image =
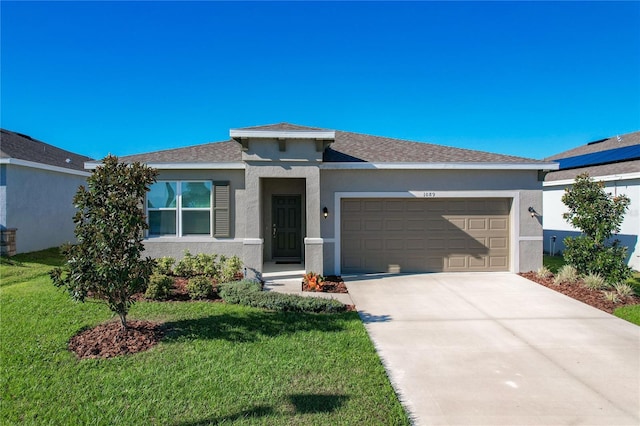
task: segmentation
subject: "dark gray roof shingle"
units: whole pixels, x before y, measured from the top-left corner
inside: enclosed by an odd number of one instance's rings
[[[93,160],[89,157],[77,154],[34,139],[29,136],[19,133],[3,129],[0,129],[0,158],[10,158],[28,161],[47,165],[60,167],[74,170],[85,171],[83,163]]]
[[[622,161],[571,169],[554,171],[547,174],[545,178],[547,182],[563,180],[573,180],[578,174],[587,173],[592,177],[605,176],[627,173],[635,173],[640,172],[640,160],[634,159],[629,161]],[[640,145],[640,131],[611,137],[604,140],[580,146],[549,157],[546,160],[550,161],[568,158],[630,146]]]
[[[542,161],[520,157],[492,153],[403,140],[335,130],[335,140],[323,155],[323,162],[368,162],[383,163],[387,162],[412,163],[451,163],[456,162],[467,163],[535,163],[546,164]],[[123,162],[137,161],[151,163],[166,163],[241,162],[241,144],[233,140],[200,145],[122,157]],[[280,123],[272,125],[249,127],[242,130],[287,131],[304,131],[315,130],[326,131],[327,129],[301,126],[287,123]]]

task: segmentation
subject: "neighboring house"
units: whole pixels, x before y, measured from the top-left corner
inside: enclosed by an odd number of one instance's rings
[[[494,271],[520,272],[537,269],[542,263],[542,225],[538,215],[542,212],[542,172],[558,168],[555,163],[368,135],[281,123],[273,125],[232,129],[228,141],[122,157],[125,162],[140,161],[160,170],[158,181],[150,191],[146,205],[150,228],[145,243],[148,255],[182,257],[184,250],[241,256],[250,276],[261,274],[265,262],[302,263],[305,270],[328,274],[343,274],[363,272]]]
[[[574,182],[576,176],[586,172],[595,180],[604,182],[606,191],[614,195],[626,195],[632,200],[619,233],[616,237],[623,245],[628,247],[628,263],[634,270],[640,270],[640,244],[638,240],[640,229],[640,131],[596,141],[550,157],[545,160],[559,162],[559,170],[547,174],[543,185],[545,214],[543,223],[544,231],[545,251],[558,253],[564,250],[563,239],[568,236],[578,236],[580,232],[567,223],[561,216],[568,210],[561,200],[566,188]]]
[[[84,163],[91,158],[66,151],[19,133],[2,129],[0,137],[0,228],[4,233],[8,229],[16,229],[16,253],[28,252],[58,246],[66,242],[75,241],[73,217],[76,212],[72,200],[79,186],[86,183],[86,177],[90,175],[84,168]]]

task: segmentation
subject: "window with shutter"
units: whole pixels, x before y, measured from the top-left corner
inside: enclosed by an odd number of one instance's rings
[[[230,237],[230,189],[229,182],[214,182],[213,187],[214,196],[213,219],[214,226],[213,237]]]

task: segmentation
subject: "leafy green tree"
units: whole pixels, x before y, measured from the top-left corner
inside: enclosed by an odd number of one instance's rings
[[[630,203],[630,199],[624,195],[614,196],[605,192],[603,182],[596,182],[585,173],[577,176],[573,185],[565,190],[562,201],[570,210],[562,215],[566,221],[583,232],[581,236],[564,238],[565,250],[563,254],[567,262],[575,266],[580,273],[597,273],[606,277],[607,281],[614,283],[623,281],[630,276],[631,270],[626,264],[626,247],[620,246],[618,240],[608,243],[613,234],[619,232],[627,209]]]
[[[142,243],[143,231],[148,228],[143,208],[145,195],[156,178],[157,171],[139,163],[127,164],[119,163],[117,157],[110,155],[104,158],[102,165],[98,166],[87,180],[87,188],[80,186],[72,202],[78,210],[74,218],[77,244],[64,246],[62,251],[66,259],[65,269],[54,268],[50,274],[55,286],[66,289],[74,300],[83,302],[88,296],[104,301],[110,309],[119,316],[123,329],[127,328],[126,316],[133,302],[132,296],[136,293],[145,290],[155,262],[150,258],[140,258],[144,248]]]

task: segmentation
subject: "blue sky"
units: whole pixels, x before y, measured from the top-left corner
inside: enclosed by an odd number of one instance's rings
[[[640,2],[469,2],[287,2],[1,2],[1,126],[97,159],[110,152],[119,156],[229,139],[229,128],[284,122],[371,134],[537,158],[542,158],[597,139],[640,130]]]

